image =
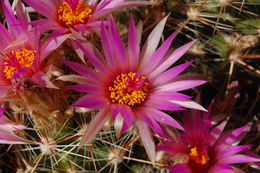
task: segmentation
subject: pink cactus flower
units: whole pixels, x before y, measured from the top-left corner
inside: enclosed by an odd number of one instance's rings
[[[37,83],[44,86],[52,86],[48,80],[48,78],[43,71],[48,67],[44,65],[43,60],[65,40],[69,35],[60,36],[55,39],[47,39],[44,43],[40,44],[40,36],[36,28],[32,28],[26,24],[30,21],[29,20],[28,15],[26,11],[19,0],[16,9],[16,17],[13,11],[8,1],[9,0],[2,0],[1,3],[5,16],[8,25],[8,29],[5,28],[3,24],[0,24],[0,53],[1,51],[0,60],[0,93],[2,97],[6,91],[17,84],[21,82],[21,79],[28,78]]]
[[[124,8],[137,6],[144,5],[149,5],[153,3],[146,1],[139,1],[117,0],[105,0],[101,1],[95,0],[85,0],[87,1],[81,0],[23,0],[38,12],[47,18],[32,22],[35,24],[39,24],[43,26],[43,30],[50,29],[54,29],[54,36],[61,35],[68,32],[72,29],[79,31],[83,33],[86,33],[90,31],[94,31],[98,32],[101,22],[100,20],[104,17],[109,13],[116,10]]]
[[[183,126],[185,131],[181,133],[179,139],[174,139],[170,137],[160,145],[157,148],[157,149],[166,151],[169,155],[168,159],[175,158],[175,164],[167,167],[171,173],[179,172],[186,173],[242,173],[243,171],[231,165],[232,164],[252,162],[260,162],[260,159],[256,157],[252,157],[246,154],[240,153],[244,150],[250,146],[248,145],[237,145],[243,133],[248,127],[247,125],[237,129],[229,131],[224,133],[223,130],[226,124],[226,121],[217,126],[212,129],[212,122],[209,117],[210,111],[206,113],[203,113],[199,111],[185,112],[184,117],[184,122]]]
[[[128,47],[126,48],[121,39],[111,16],[108,21],[108,28],[104,25],[101,26],[101,40],[104,53],[104,57],[93,47],[85,47],[77,43],[91,63],[95,66],[95,70],[83,65],[73,62],[65,61],[66,64],[85,78],[77,85],[67,87],[87,94],[74,103],[72,107],[84,107],[90,109],[96,109],[100,110],[90,123],[86,132],[83,137],[81,144],[89,142],[92,140],[108,118],[112,116],[114,120],[123,119],[120,135],[127,130],[134,124],[137,126],[142,141],[150,159],[154,162],[155,152],[155,147],[150,129],[163,136],[163,132],[159,124],[166,124],[177,128],[182,129],[178,122],[162,111],[167,110],[182,110],[186,108],[192,108],[201,110],[205,110],[202,106],[190,100],[190,96],[178,92],[206,83],[206,81],[193,78],[192,75],[187,75],[177,76],[183,71],[192,63],[189,62],[170,68],[172,64],[176,61],[190,48],[194,41],[188,43],[169,54],[166,54],[176,33],[173,34],[156,50],[160,40],[165,23],[167,18],[164,18],[154,29],[149,36],[142,50],[140,51],[140,34],[136,27],[132,17],[130,21],[128,37]]]

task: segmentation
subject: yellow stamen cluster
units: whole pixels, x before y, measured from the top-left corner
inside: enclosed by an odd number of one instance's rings
[[[36,51],[34,50],[28,50],[24,48],[21,49],[23,50],[16,51],[16,57],[21,67],[27,67],[27,68],[32,66],[35,56]]]
[[[204,154],[198,153],[197,148],[198,147],[194,147],[190,149],[189,158],[193,160],[198,164],[205,165],[210,159],[207,153],[207,152],[202,153]]]
[[[147,97],[148,89],[149,85],[146,76],[141,76],[136,73],[132,72],[130,72],[127,74],[124,73],[117,76],[113,83],[113,86],[109,86],[110,98],[113,103],[125,104],[126,105],[133,106],[137,104],[141,104],[145,99]]]
[[[8,79],[11,79],[14,73],[16,73],[18,71],[17,68],[18,67],[14,67],[10,65],[8,65],[9,63],[8,62],[10,61],[9,57],[7,57],[3,60],[5,61],[4,64],[4,68],[3,72],[5,73],[5,77]]]
[[[5,57],[4,62],[4,68],[3,72],[4,72],[7,79],[11,79],[14,73],[18,72],[18,67],[27,68],[31,67],[35,58],[35,55],[36,51],[34,50],[30,50],[23,48],[22,49],[15,52],[16,51],[12,51],[9,56]],[[10,56],[13,56],[11,57],[16,58],[19,64],[15,63],[16,62],[11,62]]]
[[[63,2],[62,2],[60,6],[59,6],[57,11],[58,15],[58,20],[63,24],[67,26],[69,26],[77,24],[84,24],[89,17],[91,16],[92,12],[92,10],[89,5],[83,2],[79,2],[75,8],[76,9],[72,9],[72,7],[68,4],[69,3],[65,1]]]

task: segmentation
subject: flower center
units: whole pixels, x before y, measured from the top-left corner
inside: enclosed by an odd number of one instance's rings
[[[57,11],[58,15],[58,19],[61,23],[62,25],[67,27],[72,26],[78,24],[82,24],[86,23],[88,19],[91,15],[92,14],[92,10],[89,5],[83,2],[80,2],[76,4],[69,3],[65,1],[63,2],[62,2]]]
[[[194,147],[190,149],[189,158],[190,159],[194,161],[198,164],[200,165],[204,165],[207,164],[210,159],[208,155],[207,151],[198,151],[197,147]]]
[[[18,72],[18,68],[27,68],[31,67],[35,58],[35,55],[36,51],[34,50],[30,50],[23,48],[22,49],[17,51],[12,51],[6,58],[5,56],[4,63],[4,68],[3,72],[4,72],[7,79],[11,79],[13,77],[14,73],[16,73]]]
[[[142,76],[138,74],[133,72],[130,72],[127,74],[124,73],[117,76],[113,83],[113,86],[109,86],[110,98],[113,103],[125,104],[126,105],[133,106],[137,104],[141,104],[145,99],[147,96],[149,84],[148,85],[148,80],[146,76]]]

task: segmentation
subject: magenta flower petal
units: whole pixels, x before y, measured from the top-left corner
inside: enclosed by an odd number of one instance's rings
[[[103,98],[99,98],[97,95],[91,94],[87,94],[89,95],[86,95],[82,97],[71,106],[76,107],[85,107],[91,109],[98,109],[104,107],[106,104],[105,100]]]
[[[19,137],[14,134],[10,133],[0,132],[0,137],[1,135],[0,140],[0,144],[25,144],[30,142]]]
[[[32,7],[37,11],[46,17],[49,18],[55,17],[55,12],[56,10],[54,2],[51,0],[24,0],[26,3]]]
[[[112,52],[112,46],[114,46],[110,43],[111,39],[110,37],[109,39],[108,31],[106,29],[104,24],[102,24],[101,29],[101,37],[102,45],[102,49],[106,58],[106,62],[110,68],[116,66],[117,64],[116,60],[115,60],[113,55]]]
[[[109,18],[109,31],[111,34],[110,40],[110,44],[115,45],[117,45],[117,48],[115,49],[111,49],[112,52],[111,53],[115,59],[115,62],[117,62],[117,66],[123,69],[126,68],[125,65],[126,64],[125,61],[128,61],[125,47],[116,28],[115,21],[114,23],[113,19],[111,15]]]
[[[81,64],[75,62],[67,61],[63,60],[64,65],[65,64],[81,75],[82,75],[88,79],[89,81],[89,79],[93,81],[97,81],[100,80],[100,79],[97,73],[96,74],[94,70],[87,67]]]
[[[23,130],[27,128],[21,124],[14,122],[3,115],[5,108],[0,108],[0,144],[24,144],[30,142],[24,139],[23,139],[15,134],[14,131],[21,130]]]
[[[0,51],[4,51],[4,50],[8,45],[9,44],[12,42],[12,37],[9,33],[7,29],[1,24],[0,25],[0,38],[2,41],[0,43]]]
[[[164,72],[154,79],[154,85],[162,85],[170,81],[180,74],[182,72],[193,62],[191,61],[190,61],[172,68]]]
[[[144,74],[148,74],[156,67],[157,67],[164,57],[168,50],[171,45],[172,42],[176,35],[176,32],[174,33],[166,40],[165,41],[154,53],[150,59],[149,62],[147,62],[146,66],[142,69],[141,70]]]
[[[10,5],[8,0],[4,0],[3,2],[2,0],[2,6],[5,16],[7,22],[10,29],[15,36],[18,37],[22,31],[21,28],[21,24],[18,22],[13,13],[13,11]]]
[[[66,34],[67,35],[58,36],[51,39],[46,40],[42,45],[41,56],[42,57],[40,61],[40,62],[52,52],[58,48],[70,35]]]
[[[220,136],[224,129],[226,125],[227,121],[223,121],[223,122],[214,128],[212,130],[210,136],[210,138],[212,142],[216,142],[216,141]]]
[[[140,136],[142,140],[144,146],[149,158],[152,162],[155,162],[155,145],[153,139],[153,138],[147,125],[142,121],[138,120],[135,122],[139,131]]]
[[[130,68],[132,71],[134,67],[137,67],[139,58],[139,54],[140,49],[137,30],[136,30],[134,22],[133,16],[130,16],[129,30],[128,35],[128,47],[127,52],[128,50],[129,62]]]
[[[107,67],[106,69],[105,62],[103,60],[99,59],[88,50],[79,43],[76,43],[77,45],[84,53],[88,58],[89,61],[100,71],[104,73],[107,72]]]
[[[135,118],[134,119],[134,115],[131,109],[128,107],[124,105],[114,105],[112,106],[111,107],[111,112],[114,119],[116,119],[117,116],[120,115],[124,118],[123,123],[122,130],[121,128],[120,135],[121,135],[132,126],[133,123]]]
[[[149,100],[151,101],[147,101],[146,104],[147,106],[155,108],[159,110],[172,110],[170,111],[177,110],[184,110],[186,109],[182,108],[179,106],[170,102],[161,100]]]
[[[195,40],[188,43],[177,49],[161,64],[149,75],[152,79],[153,78],[162,72],[168,69],[172,64],[173,63],[175,62],[184,55],[185,52],[193,45],[196,40]]]
[[[216,157],[220,158],[223,157],[229,156],[240,152],[244,150],[245,150],[245,149],[250,147],[250,145],[244,145],[240,146],[223,146],[222,149],[218,149],[221,150],[217,153]]]
[[[177,81],[166,84],[159,87],[157,89],[161,91],[180,91],[192,88],[203,84],[207,82],[208,81],[200,80],[183,80],[181,81]]]
[[[170,173],[178,173],[176,172],[185,173],[192,173],[189,168],[186,164],[178,164],[168,167],[170,169]]]
[[[159,43],[163,30],[165,24],[167,19],[167,17],[165,17],[165,18],[161,20],[159,24],[155,27],[148,37],[144,46],[141,53],[141,58],[142,56],[140,68],[142,69],[149,61],[151,57],[156,49]]]
[[[226,164],[218,164],[214,165],[210,168],[209,173],[218,173],[220,172],[223,173],[221,172],[226,173],[234,173],[233,170],[233,169],[230,165]]]
[[[231,144],[235,142],[236,142],[236,141],[241,134],[249,127],[247,125],[242,127],[229,132],[230,133],[228,133],[224,135],[220,138],[219,139],[216,143],[217,144],[223,143],[224,144]]]
[[[24,8],[24,4],[23,6],[22,1],[17,1],[16,7],[15,10],[16,11],[18,20],[23,21],[24,24],[28,23],[29,21],[30,23],[30,20],[28,16],[28,12],[26,8]]]
[[[173,99],[176,100],[186,100],[191,98],[192,97],[181,93],[180,93],[168,91],[163,91],[161,92],[157,91],[159,92],[153,93],[151,94],[150,97],[151,100],[155,99],[155,100],[159,99],[160,100],[164,99],[173,100]]]
[[[154,118],[154,119],[160,123],[164,124],[177,128],[181,130],[183,130],[183,127],[174,119],[167,114],[165,113],[152,108],[144,108],[147,115],[149,115]]]
[[[260,162],[260,159],[258,158],[251,157],[246,155],[240,154],[235,154],[237,155],[233,155],[221,158],[219,160],[220,163],[225,163],[229,164],[240,163],[255,162]]]
[[[155,119],[154,118],[154,117],[147,114],[142,114],[144,115],[139,116],[142,121],[149,125],[151,129],[152,129],[157,133],[162,136],[164,136],[163,130],[162,129]]]
[[[171,103],[173,103],[182,107],[193,109],[204,111],[208,111],[206,109],[199,104],[193,101],[189,100],[171,100]]]

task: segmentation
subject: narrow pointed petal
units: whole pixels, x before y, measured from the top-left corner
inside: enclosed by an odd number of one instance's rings
[[[157,121],[163,124],[164,124],[177,128],[181,130],[184,130],[182,126],[173,118],[167,114],[161,111],[155,110],[157,109],[149,108],[144,108],[144,112],[146,112],[146,114],[151,116]]]
[[[153,99],[158,100],[156,99],[165,100],[186,100],[191,98],[192,97],[181,93],[180,93],[168,91],[163,91],[161,92],[160,91],[150,94],[149,99],[151,100],[155,100]]]
[[[41,48],[42,48],[41,51],[41,57],[40,61],[41,63],[44,59],[45,58],[52,52],[58,48],[65,40],[69,38],[70,34],[66,34],[66,35],[59,36],[52,39],[49,39],[45,41]]]
[[[210,173],[221,173],[219,172],[224,173],[234,173],[232,167],[230,165],[226,164],[216,164],[212,166],[211,165],[209,172]]]
[[[35,10],[43,15],[48,18],[53,18],[55,17],[56,7],[54,3],[53,4],[52,0],[24,0],[24,2],[25,2],[30,6],[35,9]]]
[[[105,107],[107,104],[103,98],[97,95],[91,94],[87,94],[89,95],[86,95],[82,97],[73,104],[72,107],[83,107],[91,109],[99,109]]]
[[[0,40],[1,38],[0,46],[0,50],[1,52],[4,51],[4,50],[7,46],[8,45],[11,43],[14,38],[13,39],[12,35],[10,35],[7,29],[0,23]]]
[[[16,5],[15,12],[16,10],[18,20],[23,21],[21,22],[26,23],[30,21],[30,16],[29,18],[28,12],[21,0],[18,0]]]
[[[5,0],[1,2],[2,6],[5,16],[7,22],[10,29],[13,34],[17,37],[22,33],[21,26],[15,17],[12,9],[8,0]]]
[[[104,54],[106,58],[106,63],[111,67],[109,68],[115,67],[117,63],[115,58],[112,53],[113,45],[111,43],[107,29],[106,29],[104,24],[102,24],[101,27],[101,39],[102,47]]]
[[[260,162],[260,159],[258,158],[251,157],[246,155],[240,154],[236,154],[238,155],[232,155],[228,157],[224,157],[220,159],[219,160],[220,163],[225,163],[229,164],[240,163],[255,162]]]
[[[212,143],[215,143],[218,138],[219,138],[225,127],[227,123],[227,121],[223,121],[223,122],[211,130],[210,137],[210,141],[212,141]]]
[[[204,111],[208,111],[207,110],[197,103],[193,101],[189,100],[171,100],[171,102],[182,107],[193,109]]]
[[[140,46],[139,45],[140,43],[138,39],[138,36],[134,22],[133,16],[131,15],[130,19],[128,35],[128,55],[130,67],[130,69],[134,69],[138,65],[139,57]]]
[[[196,40],[193,41],[182,46],[174,51],[167,59],[152,72],[149,76],[152,78],[153,78],[162,72],[166,70],[175,62],[184,55],[189,48],[193,45]]]
[[[141,69],[143,74],[147,74],[151,73],[154,68],[157,67],[164,57],[168,50],[171,45],[172,42],[176,35],[176,32],[174,33],[165,41],[163,43],[154,53],[150,59],[144,67],[145,68]]]
[[[150,126],[150,130],[151,129],[155,132],[159,134],[160,136],[164,136],[163,130],[162,129],[159,124],[158,124],[153,116],[147,115],[147,113],[146,113],[144,114],[143,114],[139,116],[143,121],[144,122]]]
[[[30,142],[15,135],[15,134],[3,132],[0,132],[0,136],[1,136],[0,140],[0,144],[23,144],[32,143]]]
[[[84,53],[88,59],[99,71],[103,73],[107,73],[107,70],[104,60],[103,60],[96,56],[92,54],[92,52],[90,51],[85,47],[78,42],[75,42],[75,43]]]
[[[219,150],[216,157],[220,158],[228,156],[230,156],[237,153],[242,151],[245,150],[245,149],[250,147],[250,145],[244,145],[240,146],[228,146],[222,147],[222,151],[220,148]]]
[[[147,154],[150,160],[154,163],[155,161],[155,146],[154,142],[153,137],[147,125],[143,121],[139,120],[137,120],[136,123],[139,133],[141,139]]]
[[[150,107],[155,108],[159,110],[168,111],[180,110],[184,110],[186,109],[182,108],[179,106],[175,104],[168,101],[162,100],[150,100],[146,102],[146,105]]]
[[[82,35],[83,34],[74,31],[73,33],[72,31],[72,34],[73,38],[71,38],[76,40],[71,40],[72,45],[74,49],[82,61],[83,62],[85,63],[86,62],[85,60],[84,53],[80,48],[79,46],[78,48],[78,43],[84,47],[89,51],[91,55],[95,55],[98,59],[103,59],[103,57],[101,53],[99,52],[97,48],[93,46],[93,44],[87,41],[86,40]],[[74,35],[78,34],[77,35],[77,36]],[[78,37],[80,38],[75,38]]]
[[[110,40],[110,44],[111,44],[116,47],[111,50],[112,51],[112,55],[116,58],[117,66],[124,69],[125,68],[125,64],[128,64],[128,61],[125,47],[123,41],[122,41],[118,32],[116,28],[116,25],[111,15],[110,14],[109,21],[109,26]]]
[[[149,61],[152,55],[156,49],[160,41],[163,30],[164,27],[168,16],[166,17],[160,21],[160,22],[153,30],[148,37],[144,46],[142,49],[141,56],[142,59],[141,60],[140,68],[142,69]]]
[[[21,130],[26,129],[26,127],[24,125],[14,122],[6,117],[7,116],[2,115],[3,113],[4,110],[5,112],[5,108],[1,108],[0,117],[0,131],[7,131],[12,132],[10,131]]]
[[[84,65],[74,62],[63,60],[64,65],[65,64],[75,71],[81,75],[82,75],[87,79],[89,79],[93,81],[93,82],[95,81],[99,81],[100,79],[97,73],[98,72],[96,72],[92,69],[91,69],[88,67]]]
[[[190,79],[192,80],[182,80],[169,83],[158,87],[157,89],[161,91],[181,91],[189,89],[203,84],[207,82],[208,81],[200,80],[194,80]]]
[[[117,104],[111,106],[111,112],[114,119],[120,114],[123,118],[123,123],[122,127],[120,131],[120,135],[121,135],[131,127],[135,119],[134,115],[132,111],[129,107],[130,106],[128,106]]]
[[[219,144],[228,145],[235,143],[238,139],[238,138],[248,127],[248,125],[246,125],[242,127],[231,131],[227,133],[220,137],[216,143],[216,145],[221,145]]]
[[[109,118],[108,113],[109,113],[108,108],[104,108],[99,111],[91,121],[88,126],[86,131],[83,136],[79,146],[81,147],[83,144],[90,143],[94,140],[94,138],[98,132],[103,126],[106,120]]]
[[[173,79],[186,69],[193,61],[191,61],[186,63],[185,63],[172,68],[159,75],[154,80],[153,84],[156,85],[161,85],[171,82],[172,78]]]

